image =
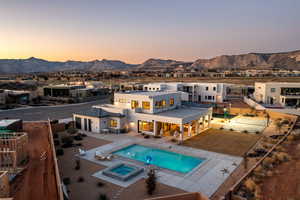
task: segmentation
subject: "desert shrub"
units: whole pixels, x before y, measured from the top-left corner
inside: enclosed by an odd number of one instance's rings
[[[60,145],[60,141],[58,140],[54,140],[54,145],[56,146]]]
[[[65,177],[64,179],[63,177],[63,182],[66,186],[67,185],[71,184],[71,179],[69,177]]]
[[[62,149],[57,149],[56,151],[56,155],[59,156],[65,155],[64,154],[64,150]]]
[[[75,134],[79,131],[78,130],[74,128],[70,128],[66,131],[70,134]]]
[[[79,178],[78,176],[77,182],[84,182],[84,177],[80,176]]]
[[[67,144],[73,144],[73,137],[69,136],[66,136],[61,139],[62,143]]]
[[[263,160],[262,164],[264,168],[268,169],[272,168],[274,163],[275,163],[275,160],[273,158],[267,157]]]
[[[248,178],[244,183],[244,185],[249,191],[254,192],[257,186],[257,184],[250,178]]]
[[[103,187],[104,185],[104,183],[102,182],[98,182],[97,185],[99,187]]]
[[[79,141],[83,140],[81,135],[77,135],[73,137],[75,139],[73,140]]]
[[[99,196],[99,200],[108,200],[108,198],[106,194],[100,194]]]

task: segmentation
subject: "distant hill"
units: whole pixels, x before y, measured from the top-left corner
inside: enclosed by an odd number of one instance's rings
[[[100,72],[104,70],[131,70],[133,69],[149,71],[154,70],[172,70],[181,65],[183,68],[208,69],[230,69],[235,68],[239,69],[252,68],[271,68],[294,69],[300,69],[300,50],[295,51],[276,53],[252,53],[236,55],[225,55],[219,56],[209,59],[199,59],[191,63],[167,59],[158,59],[152,58],[147,60],[141,64],[137,65],[130,64],[117,60],[97,60],[85,62],[81,61],[75,61],[57,62],[49,61],[32,57],[27,59],[0,59],[0,73],[22,73],[43,72],[64,71],[71,70]]]
[[[113,60],[98,60],[86,62],[80,61],[75,61],[57,62],[49,61],[32,57],[27,59],[0,59],[0,73],[22,73],[43,72],[64,71],[69,70],[92,71],[115,70],[125,70],[135,66],[137,65],[127,64],[121,61]]]
[[[277,53],[252,53],[237,55],[225,55],[219,56],[209,59],[199,59],[195,61],[192,65],[192,67],[201,69],[205,68],[212,69],[221,68],[225,69],[238,68],[271,68],[294,69],[300,69],[300,50],[297,51]]]

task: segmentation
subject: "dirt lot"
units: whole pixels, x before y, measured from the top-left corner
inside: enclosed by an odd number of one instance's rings
[[[242,133],[223,130],[211,129],[210,129],[188,140],[184,141],[183,145],[191,147],[196,148],[202,149],[215,152],[227,154],[238,156],[243,156],[251,147],[251,146],[255,144],[260,137],[259,135],[248,134]]]
[[[284,163],[275,168],[275,171],[277,171],[276,175],[270,177],[265,179],[262,184],[263,199],[266,200],[299,200],[300,198],[300,140],[289,147],[288,152],[292,157],[291,161]]]
[[[118,200],[141,200],[149,197],[146,193],[145,188],[145,184],[143,179],[123,190],[118,186],[108,182],[103,181],[91,176],[96,172],[105,168],[106,167],[84,160],[80,160],[80,169],[75,171],[75,156],[74,156],[77,152],[77,148],[64,148],[64,155],[58,157],[58,162],[61,175],[62,178],[67,177],[71,178],[71,183],[68,187],[70,199],[73,200],[80,200],[85,199],[94,200],[99,199],[99,194],[106,194],[110,200],[114,196],[121,190]],[[85,137],[81,143],[85,149],[89,149],[97,147],[109,143],[108,141],[98,139],[90,137]],[[152,196],[158,196],[174,194],[180,193],[184,192],[184,191],[161,184],[158,183],[156,193]],[[77,181],[81,175],[84,179],[83,183]],[[104,183],[104,186],[100,187],[97,186],[98,181]]]
[[[49,128],[47,122],[35,122],[27,123],[27,122],[23,124],[24,131],[28,133],[29,139],[29,143],[28,147],[30,159],[28,164],[28,168],[23,172],[23,176],[19,176],[14,182],[14,188],[16,189],[13,194],[14,200],[41,200],[39,199],[48,200],[53,200],[58,199],[58,193],[56,183],[53,157],[52,150],[50,146],[49,135]],[[44,153],[45,151],[45,156],[40,156]]]

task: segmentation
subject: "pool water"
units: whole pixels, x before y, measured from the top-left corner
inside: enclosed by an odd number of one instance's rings
[[[122,165],[121,166],[114,168],[111,170],[113,172],[121,175],[125,175],[128,174],[134,170],[134,168],[128,166]]]
[[[205,159],[196,158],[191,156],[188,156],[181,154],[169,151],[144,146],[140,145],[134,144],[114,152],[113,154],[127,158],[135,160],[157,166],[163,168],[175,171],[182,173],[187,173],[189,172],[204,161]]]

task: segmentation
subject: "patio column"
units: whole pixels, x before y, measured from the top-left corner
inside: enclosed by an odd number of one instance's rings
[[[208,129],[210,127],[211,121],[211,115],[209,113],[208,118]]]
[[[191,137],[192,125],[193,124],[189,123],[188,130],[188,136]]]
[[[200,131],[199,130],[199,120],[197,120],[196,123],[196,129],[195,127],[196,131],[196,135],[198,135]]]
[[[157,125],[157,121],[153,121],[154,128],[153,129],[154,135],[158,135]]]
[[[202,120],[202,128],[204,131],[205,127],[205,117],[203,115]]]
[[[180,124],[180,134],[179,132],[180,136],[180,140],[183,141],[184,135],[184,131],[183,124]]]

